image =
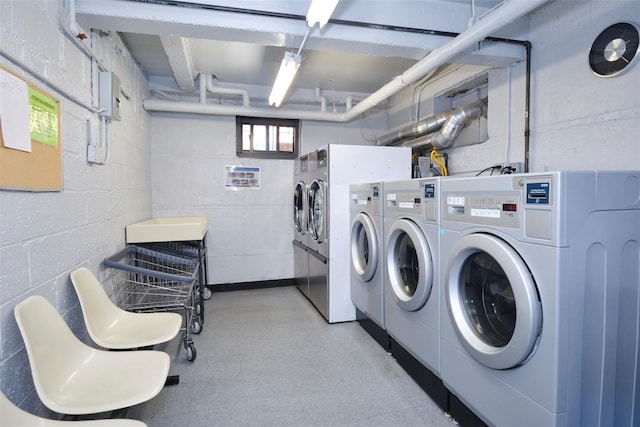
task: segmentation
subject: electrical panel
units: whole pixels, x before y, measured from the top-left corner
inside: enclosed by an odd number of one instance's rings
[[[120,80],[113,72],[99,72],[99,109],[104,110],[99,113],[109,119],[119,121],[121,118],[120,114],[121,98]]]

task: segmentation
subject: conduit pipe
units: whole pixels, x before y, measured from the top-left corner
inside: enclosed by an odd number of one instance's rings
[[[154,99],[144,101],[144,108],[149,111],[158,111],[202,114],[225,115],[240,115],[271,118],[297,118],[302,120],[340,122],[349,122],[410,85],[414,83],[433,70],[449,62],[456,56],[483,40],[491,34],[549,1],[550,0],[506,0],[502,4],[475,21],[473,25],[444,45],[434,50],[424,58],[352,108],[343,113],[316,112],[301,110],[281,110],[261,108],[226,106],[198,103],[188,103],[184,102],[176,103]]]
[[[468,123],[481,117],[486,114],[486,99],[485,99],[454,109],[448,116],[438,132],[431,133],[426,139],[418,141],[402,143],[406,147],[410,147],[415,150],[421,148],[427,149],[428,148],[445,149],[451,147],[462,130]]]
[[[213,94],[230,95],[238,95],[242,96],[243,102],[243,106],[248,107],[250,104],[250,100],[248,91],[241,89],[226,88],[214,86],[215,78],[210,74],[206,74],[206,87],[207,91]],[[204,77],[202,73],[199,74],[201,80]]]

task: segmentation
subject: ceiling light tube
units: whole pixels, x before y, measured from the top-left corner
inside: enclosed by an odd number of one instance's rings
[[[279,107],[282,102],[292,83],[301,62],[302,57],[298,54],[291,52],[285,52],[282,62],[269,98],[269,105]]]
[[[321,29],[326,25],[336,7],[339,0],[312,0],[311,4],[308,10],[306,17],[307,25],[311,28],[317,23]]]

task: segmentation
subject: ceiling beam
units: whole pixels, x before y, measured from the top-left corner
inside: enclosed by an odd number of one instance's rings
[[[167,36],[176,36],[238,42],[295,49],[300,46],[307,29],[303,16],[294,15],[286,17],[238,13],[192,7],[181,7],[172,5],[143,3],[119,0],[78,0],[76,6],[77,20],[83,27],[114,31]],[[337,24],[329,25],[320,33],[314,29],[305,46],[305,50],[321,50],[389,57],[402,57],[419,60],[452,39],[434,32],[395,30],[390,26],[367,24],[350,26],[347,21],[337,21]],[[518,45],[487,43],[456,58],[456,62],[462,64],[480,64],[488,62],[497,66],[503,66],[524,59],[524,50]],[[490,51],[486,50],[491,45]]]
[[[180,89],[191,91],[195,89],[194,81],[196,74],[194,70],[189,44],[183,37],[177,36],[160,36],[160,40],[167,56],[172,71],[177,84]]]

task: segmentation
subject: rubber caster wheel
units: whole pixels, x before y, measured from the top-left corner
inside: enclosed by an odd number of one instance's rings
[[[211,299],[212,295],[212,291],[207,287],[204,287],[202,294],[202,296],[204,300],[208,300]]]
[[[195,360],[197,355],[195,345],[192,343],[187,343],[189,344],[185,344],[185,355],[187,360],[191,362]]]
[[[199,320],[195,319],[193,320],[192,320],[190,329],[193,334],[199,334],[202,332],[203,328],[202,324]]]

